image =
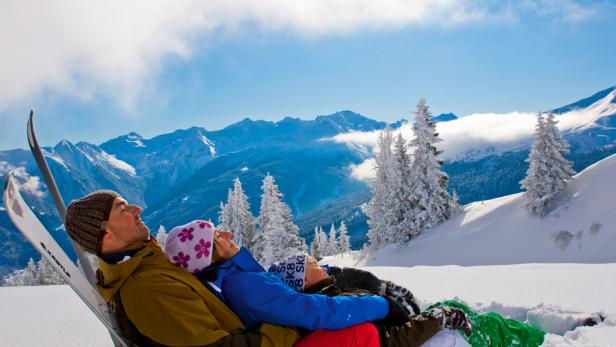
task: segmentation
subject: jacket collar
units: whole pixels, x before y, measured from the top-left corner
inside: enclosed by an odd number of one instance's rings
[[[164,256],[157,242],[153,239],[138,243],[112,254],[107,254],[99,257],[99,268],[97,271],[97,288],[102,297],[109,303],[114,296],[127,279],[144,260],[145,258],[157,255]]]

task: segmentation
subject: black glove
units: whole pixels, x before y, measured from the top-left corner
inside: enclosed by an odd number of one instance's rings
[[[387,315],[384,319],[387,323],[389,325],[399,326],[403,325],[409,321],[409,312],[402,306],[396,302],[396,301],[389,297],[385,296],[384,298],[386,299],[389,305],[389,310]]]
[[[449,307],[443,306],[438,306],[440,307],[435,307],[424,313],[427,317],[435,319],[440,322],[441,326],[446,329],[459,330],[457,329],[463,330],[466,335],[470,336],[472,332],[472,326],[470,321],[464,311],[456,308]]]
[[[414,313],[415,315],[419,315],[421,311],[411,291],[404,287],[402,287],[390,281],[385,281],[385,291],[384,295],[393,298],[397,302],[403,306],[410,312]]]

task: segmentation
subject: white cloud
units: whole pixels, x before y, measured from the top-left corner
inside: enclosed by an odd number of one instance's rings
[[[40,190],[41,186],[39,176],[30,176],[26,171],[24,167],[16,167],[4,161],[0,161],[0,172],[3,176],[11,172],[13,173],[17,184],[19,189],[25,191],[34,196],[38,198],[44,197],[46,195]]]
[[[554,18],[555,20],[570,23],[578,23],[592,18],[598,14],[601,6],[605,6],[602,4],[598,4],[594,6],[583,5],[571,0],[521,0],[516,5],[522,10],[528,10],[540,16]]]
[[[370,158],[361,163],[356,165],[354,164],[350,164],[351,173],[351,177],[355,179],[360,180],[367,181],[375,176],[375,166],[376,162],[374,158]]]
[[[0,111],[33,98],[40,93],[51,92],[87,100],[100,95],[114,99],[122,106],[131,107],[138,95],[155,88],[156,79],[166,58],[189,59],[194,53],[214,36],[219,37],[240,32],[290,32],[303,37],[346,34],[359,30],[390,30],[412,25],[451,26],[472,22],[481,22],[508,13],[511,7],[523,6],[530,11],[579,19],[589,17],[586,8],[571,1],[544,0],[516,2],[506,5],[488,0],[475,1],[465,0],[269,0],[251,1],[247,0],[171,1],[167,0],[97,1],[61,0],[57,1],[5,0],[0,6],[0,40],[2,47],[0,58]]]

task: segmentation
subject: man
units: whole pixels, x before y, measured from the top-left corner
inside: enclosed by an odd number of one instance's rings
[[[169,263],[155,240],[150,240],[150,231],[140,218],[142,208],[128,203],[114,191],[97,191],[70,203],[67,209],[65,224],[70,237],[78,243],[84,250],[98,255],[100,267],[97,272],[97,288],[101,295],[114,309],[124,336],[136,345],[175,346],[291,346],[300,338],[295,328],[263,324],[256,331],[247,331],[238,317],[218,298],[207,289],[193,276]],[[314,341],[331,339],[340,345],[349,345],[357,343],[362,346],[378,346],[378,337],[373,327],[358,326],[336,332],[322,332]],[[222,251],[216,257],[220,260],[228,259],[230,255]],[[302,341],[302,346],[310,346],[310,335]]]

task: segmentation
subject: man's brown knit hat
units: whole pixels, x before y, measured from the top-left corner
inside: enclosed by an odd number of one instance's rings
[[[78,200],[72,201],[67,208],[65,219],[65,225],[70,237],[82,247],[86,251],[97,254],[101,254],[102,240],[105,233],[106,226],[114,201],[120,195],[113,191],[107,190],[98,190]]]

